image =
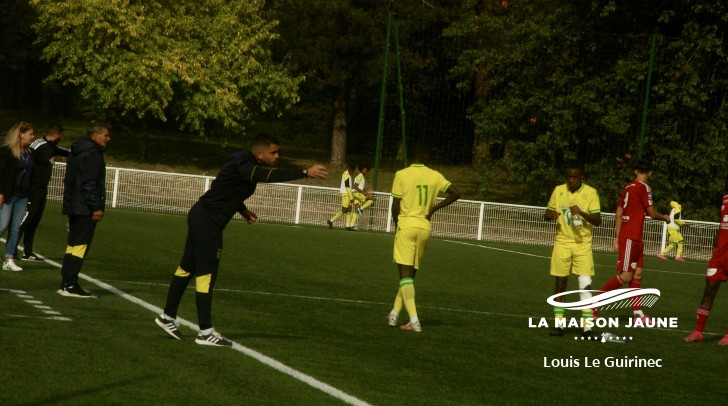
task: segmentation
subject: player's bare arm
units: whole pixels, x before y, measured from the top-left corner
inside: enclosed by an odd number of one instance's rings
[[[558,220],[558,219],[560,215],[561,214],[556,211],[548,209],[547,208],[544,214],[544,218],[547,220]]]
[[[648,215],[650,217],[657,220],[662,220],[670,223],[670,219],[669,215],[660,213],[653,207],[655,206],[649,206],[646,208],[646,212]]]
[[[595,226],[601,226],[601,213],[588,213],[581,210],[576,204],[570,207],[571,214],[580,216],[591,224]]]
[[[451,184],[449,188],[447,189],[446,193],[448,194],[446,198],[438,203],[434,206],[432,208],[426,217],[427,221],[431,220],[432,215],[437,211],[451,204],[459,199],[461,195],[460,191],[453,185]]]
[[[392,219],[396,228],[398,224],[398,218],[400,211],[401,199],[399,198],[393,197],[393,200],[391,210]]]
[[[618,238],[620,233],[623,220],[623,214],[624,210],[622,206],[618,206],[615,211],[615,237],[612,244],[612,250],[617,253],[619,250]]]

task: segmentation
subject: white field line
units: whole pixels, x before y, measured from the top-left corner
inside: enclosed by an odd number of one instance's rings
[[[348,303],[379,306],[390,306],[391,303],[339,298],[323,297],[281,293],[268,292],[220,288],[216,288],[215,291],[222,291],[232,293],[248,294],[253,295],[276,296],[290,298],[296,298],[315,301],[328,301],[338,303]],[[515,314],[453,308],[418,305],[418,308],[442,311],[500,317],[531,318],[541,318],[538,316],[532,316],[520,314]],[[168,284],[120,280],[108,280],[114,282],[129,284],[166,287]],[[691,333],[693,330],[668,329],[655,327],[650,329],[672,332],[685,333]],[[709,335],[722,336],[722,334],[704,332],[704,335]]]
[[[276,370],[285,374],[348,404],[365,406],[370,404],[362,400],[357,398],[301,372],[294,369],[276,360],[254,350],[233,341],[233,349],[246,355]],[[161,314],[164,310],[143,300],[122,291],[113,286],[94,278],[84,274],[80,274],[79,277],[113,293],[156,314]],[[182,318],[177,317],[177,322],[193,330],[197,330],[198,326],[194,323]],[[62,265],[44,257],[45,262],[60,269]]]
[[[449,240],[442,240],[449,243],[464,245],[484,249],[499,251],[520,255],[546,259],[550,260],[551,256],[546,256],[527,253],[517,251],[477,244],[459,241]],[[645,271],[662,273],[683,275],[688,276],[704,276],[704,274],[687,273],[683,272],[667,271],[654,269],[644,268]],[[602,267],[613,268],[613,266],[595,264],[595,267]]]

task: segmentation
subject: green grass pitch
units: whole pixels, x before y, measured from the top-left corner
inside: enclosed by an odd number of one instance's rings
[[[647,313],[652,316],[679,318],[678,329],[606,329],[613,333],[635,338],[628,344],[574,341],[577,330],[569,330],[564,337],[548,337],[548,329],[529,328],[529,317],[551,319],[552,309],[545,303],[555,283],[548,273],[550,248],[432,238],[423,266],[416,279],[417,305],[424,332],[418,334],[387,327],[385,320],[398,286],[396,267],[391,261],[392,235],[276,224],[247,225],[236,220],[226,228],[223,254],[213,305],[215,328],[228,338],[291,369],[288,375],[238,350],[194,345],[195,331],[183,325],[184,342],[171,339],[153,323],[155,307],[164,305],[167,285],[181,255],[186,231],[185,216],[109,210],[98,228],[83,273],[130,296],[135,302],[84,279],[81,286],[101,296],[95,300],[65,298],[56,294],[61,273],[53,265],[21,263],[25,272],[0,271],[0,404],[292,404],[315,405],[351,403],[441,405],[550,403],[579,404],[651,403],[694,404],[715,401],[726,390],[708,377],[727,355],[728,349],[714,345],[728,325],[728,292],[719,293],[701,345],[681,342],[692,328],[704,284],[705,262],[676,263],[647,257],[643,287],[659,288],[662,297]],[[57,205],[50,205],[37,232],[36,251],[59,263],[65,248],[65,222]],[[583,359],[635,358],[662,359],[662,368],[588,368]],[[615,254],[596,253],[596,289],[614,274]],[[179,316],[196,324],[193,289],[184,296]],[[544,359],[580,360],[579,368],[546,368]],[[325,390],[301,381],[296,373],[325,385]],[[630,310],[610,310],[605,316],[628,316]],[[575,278],[568,289],[577,289]]]

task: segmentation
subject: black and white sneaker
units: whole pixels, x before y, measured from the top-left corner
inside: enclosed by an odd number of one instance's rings
[[[22,261],[39,262],[44,262],[44,259],[42,258],[38,255],[34,253],[29,254],[31,255],[24,255],[21,259]]]
[[[204,335],[200,332],[197,336],[195,342],[201,345],[215,346],[228,347],[232,347],[232,342],[224,338],[217,332],[214,329],[210,334]]]
[[[82,289],[79,285],[69,285],[71,286],[66,286],[58,290],[57,293],[61,295],[66,297],[85,298],[98,298],[95,295]]]
[[[170,320],[160,315],[155,319],[155,323],[172,337],[178,340],[182,340],[182,335],[178,324],[174,320]]]

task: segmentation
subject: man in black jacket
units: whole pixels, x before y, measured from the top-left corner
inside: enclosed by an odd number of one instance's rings
[[[96,224],[103,219],[105,204],[105,162],[103,154],[110,140],[109,128],[105,125],[97,124],[88,128],[87,135],[74,141],[68,161],[64,183],[63,206],[63,214],[68,215],[69,221],[68,243],[61,270],[62,278],[61,288],[57,291],[62,296],[82,298],[92,298],[96,296],[80,288],[78,281],[78,276],[92,240]]]
[[[216,279],[223,244],[222,235],[224,229],[237,211],[250,223],[258,222],[258,217],[246,207],[244,201],[254,193],[258,182],[280,182],[310,177],[324,179],[328,173],[322,165],[314,165],[307,169],[291,168],[273,168],[278,164],[279,154],[278,140],[270,137],[260,137],[255,140],[250,150],[242,150],[229,157],[222,167],[210,188],[192,207],[188,215],[188,232],[183,256],[170,284],[164,311],[155,321],[157,325],[177,340],[182,338],[176,319],[179,304],[189,282],[194,278],[195,283],[197,312],[200,331],[195,341],[197,344],[214,346],[232,346],[232,342],[224,338],[214,330],[211,318],[211,311],[213,287]]]
[[[51,178],[54,164],[53,157],[58,156],[69,157],[70,149],[59,147],[58,145],[63,135],[64,129],[59,125],[51,125],[46,130],[46,135],[42,138],[33,141],[30,146],[33,156],[34,165],[31,177],[31,188],[25,217],[20,225],[19,238],[23,237],[24,253],[21,259],[25,261],[43,262],[41,258],[33,252],[33,244],[35,232],[40,222],[46,205],[49,182]]]

